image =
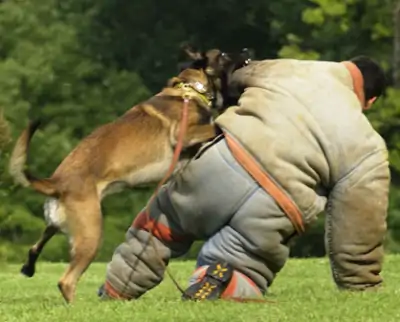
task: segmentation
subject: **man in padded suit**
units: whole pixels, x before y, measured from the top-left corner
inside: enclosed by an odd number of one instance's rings
[[[201,153],[173,180],[160,189],[154,201],[148,204],[151,222],[155,225],[154,240],[157,252],[149,241],[148,223],[144,210],[139,214],[126,234],[126,241],[117,248],[107,269],[106,280],[99,293],[102,299],[136,299],[160,283],[163,279],[165,269],[157,255],[166,263],[188,251],[194,240],[206,240],[199,254],[197,265],[184,298],[196,300],[236,297],[247,298],[263,296],[289,257],[288,240],[308,228],[322,211],[326,213],[325,244],[329,255],[333,279],[340,289],[360,290],[373,289],[382,284],[383,241],[385,233],[390,179],[387,148],[383,139],[373,128],[363,113],[384,92],[385,76],[380,66],[368,57],[360,56],[343,62],[312,61],[285,59],[254,61],[234,73],[232,85],[242,93],[236,107],[232,106],[214,121],[223,134],[204,147]]]

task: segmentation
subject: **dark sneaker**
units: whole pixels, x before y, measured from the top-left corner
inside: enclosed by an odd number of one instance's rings
[[[232,278],[234,272],[234,268],[230,264],[223,262],[213,262],[207,269],[204,276],[201,279],[201,280],[195,283],[186,289],[185,293],[182,297],[183,300],[192,300],[196,301],[201,300],[215,300],[219,298],[225,290],[227,286]]]

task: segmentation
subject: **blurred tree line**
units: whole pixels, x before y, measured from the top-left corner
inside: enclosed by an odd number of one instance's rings
[[[61,161],[81,139],[99,125],[114,119],[135,104],[160,90],[168,78],[176,74],[179,57],[179,46],[182,41],[189,41],[205,48],[216,47],[232,51],[247,47],[254,49],[258,59],[283,57],[290,58],[332,60],[340,61],[359,54],[369,54],[382,64],[390,77],[390,88],[385,96],[369,114],[375,127],[385,138],[390,149],[392,185],[388,223],[387,251],[400,252],[400,78],[398,71],[400,47],[393,39],[399,39],[399,26],[394,19],[400,8],[395,0],[204,0],[199,2],[142,0],[1,0],[0,5],[0,150],[0,260],[21,261],[29,245],[36,241],[44,227],[42,207],[44,197],[30,190],[15,186],[6,171],[10,151],[16,137],[27,124],[28,119],[39,118],[45,122],[33,139],[29,163],[33,173],[43,177],[49,176]],[[124,239],[125,231],[151,194],[149,190],[134,190],[107,197],[103,203],[105,230],[103,246],[97,260],[109,260],[115,246]],[[323,216],[312,230],[299,240],[292,252],[293,256],[324,256],[323,235]],[[50,241],[41,259],[57,261],[68,259],[66,238],[61,235]],[[195,244],[189,257],[195,255],[200,244]]]

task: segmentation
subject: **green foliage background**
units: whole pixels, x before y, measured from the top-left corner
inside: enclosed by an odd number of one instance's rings
[[[7,173],[6,168],[12,144],[29,119],[40,118],[45,122],[32,141],[30,165],[33,172],[42,177],[49,176],[72,148],[86,135],[99,125],[114,119],[136,103],[156,93],[177,70],[180,42],[188,40],[205,48],[218,47],[227,50],[238,50],[244,47],[254,48],[258,59],[284,57],[305,59],[344,60],[359,54],[371,55],[378,60],[391,76],[393,67],[393,22],[394,0],[205,0],[196,2],[143,0],[63,0],[2,0],[0,4],[0,127],[0,161],[0,261],[20,261],[24,259],[26,250],[38,237],[44,227],[42,212],[43,197],[30,190],[14,186]],[[400,130],[400,91],[391,86],[387,94],[369,114],[373,124],[386,140],[390,149],[391,166],[393,178],[388,226],[387,251],[400,252]],[[150,195],[152,191],[128,191],[108,197],[103,204],[105,223],[104,242],[97,260],[108,261],[115,246],[123,240],[125,231]],[[324,256],[323,239],[323,217],[316,226],[296,243],[291,256]],[[58,236],[48,244],[41,259],[53,261],[68,260],[68,247],[65,237]],[[199,248],[197,243],[188,256],[193,257]]]

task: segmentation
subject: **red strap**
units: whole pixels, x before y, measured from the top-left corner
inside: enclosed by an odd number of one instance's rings
[[[267,173],[263,170],[252,156],[228,134],[224,132],[227,144],[232,154],[241,165],[260,185],[276,202],[280,206],[292,223],[296,230],[299,234],[303,233],[305,229],[301,212],[299,210],[292,200],[287,196],[281,188],[276,185]]]

